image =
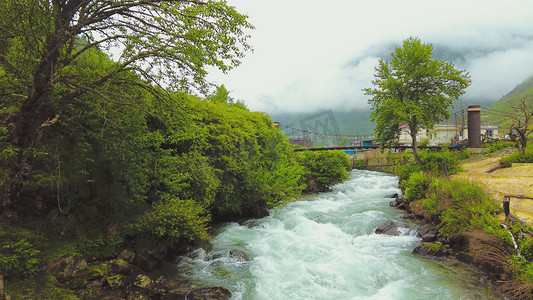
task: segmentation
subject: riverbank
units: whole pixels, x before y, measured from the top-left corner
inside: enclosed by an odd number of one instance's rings
[[[420,219],[429,224],[437,235],[430,240],[426,240],[413,251],[420,255],[434,257],[438,256],[458,259],[474,266],[489,276],[494,284],[509,299],[529,299],[533,291],[533,275],[531,270],[533,255],[532,239],[533,231],[529,225],[504,217],[501,199],[503,195],[529,195],[531,184],[531,164],[514,165],[510,168],[504,169],[500,167],[499,157],[484,156],[480,154],[464,156],[455,170],[450,172],[452,176],[447,179],[448,171],[445,166],[457,165],[457,159],[461,156],[445,153],[423,153],[420,163],[408,162],[399,166],[396,170],[400,180],[405,199],[402,200],[410,218]],[[511,210],[515,217],[524,216],[518,209]]]

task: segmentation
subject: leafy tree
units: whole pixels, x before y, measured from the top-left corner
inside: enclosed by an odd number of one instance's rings
[[[521,155],[525,154],[526,146],[527,148],[528,137],[533,131],[533,127],[530,126],[533,125],[533,107],[527,105],[527,99],[522,99],[519,105],[514,107],[522,116],[511,115],[512,120],[513,118],[512,124],[510,127],[509,137]]]
[[[375,130],[378,139],[382,139],[385,144],[395,143],[400,132],[400,125],[407,124],[412,141],[413,152],[416,160],[418,161],[417,134],[421,128],[432,128],[434,124],[445,118],[450,117],[449,108],[453,106],[453,101],[461,95],[471,82],[467,72],[455,69],[451,62],[440,61],[432,57],[433,48],[432,44],[422,44],[418,38],[411,37],[403,42],[403,47],[396,47],[395,51],[391,54],[392,58],[391,62],[380,59],[379,65],[376,69],[375,78],[372,82],[375,88],[368,88],[364,89],[365,94],[373,97],[368,101],[372,106],[371,120],[377,123]]]
[[[154,88],[154,84],[166,84],[174,89],[185,90],[195,87],[200,90],[206,90],[206,67],[213,66],[226,71],[239,64],[239,60],[249,48],[244,30],[252,27],[245,17],[223,1],[198,1],[194,0],[154,1],[67,0],[63,1],[37,0],[8,0],[0,2],[0,74],[2,103],[0,107],[4,124],[10,124],[9,138],[11,145],[19,149],[17,156],[10,161],[10,177],[19,179],[4,186],[1,197],[0,209],[20,199],[22,186],[34,176],[33,172],[35,163],[30,148],[37,146],[43,133],[64,117],[64,108],[70,104],[86,105],[84,95],[93,94],[110,102],[131,105],[130,98],[121,93],[121,89],[108,89],[107,82],[120,77],[119,83],[135,85],[157,96],[161,102],[168,95],[164,90]],[[91,72],[80,73],[75,70],[85,53],[97,49],[113,52],[116,63],[107,63]],[[119,75],[133,71],[140,79],[135,81]]]

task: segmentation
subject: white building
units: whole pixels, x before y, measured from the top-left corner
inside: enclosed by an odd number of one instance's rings
[[[429,146],[436,146],[446,144],[455,144],[465,142],[468,138],[468,130],[467,126],[461,126],[453,124],[437,124],[432,130],[420,130],[417,136],[417,141],[420,142],[427,138],[429,142]],[[481,124],[481,132],[482,140],[487,139],[500,139],[499,130],[499,126],[495,124]],[[400,126],[401,132],[398,141],[398,145],[404,145],[411,146],[411,137],[407,125],[404,124]]]
[[[406,124],[402,124],[401,126],[400,124],[400,134],[398,140],[398,144],[400,145],[411,146],[412,142],[412,140],[408,126]],[[419,142],[427,138],[427,131],[428,130],[422,129],[417,133],[417,141]]]

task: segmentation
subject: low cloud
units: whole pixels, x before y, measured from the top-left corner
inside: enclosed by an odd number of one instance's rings
[[[296,0],[292,1],[228,0],[239,10],[249,15],[251,22],[258,28],[253,32],[251,42],[255,50],[244,59],[242,65],[227,75],[212,75],[213,81],[223,84],[230,90],[233,97],[242,100],[252,109],[270,113],[293,112],[310,113],[321,110],[337,110],[366,109],[368,100],[361,89],[370,87],[379,58],[387,59],[396,46],[401,46],[402,41],[411,36],[419,37],[424,43],[433,43],[435,58],[453,61],[457,68],[467,70],[471,75],[472,83],[463,98],[491,103],[497,100],[526,78],[533,74],[533,19],[528,11],[533,11],[533,2],[511,0],[504,3],[500,1],[466,1],[452,0],[438,8],[423,0],[381,0],[365,2],[346,0],[327,2],[311,0]]]

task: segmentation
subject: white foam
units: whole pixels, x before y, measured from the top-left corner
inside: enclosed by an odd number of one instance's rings
[[[227,225],[212,242],[212,250],[208,253],[199,251],[195,257],[183,259],[180,267],[193,281],[206,285],[224,285],[232,291],[234,299],[433,299],[454,299],[471,292],[468,288],[461,288],[464,279],[455,275],[445,277],[433,263],[413,256],[410,251],[421,241],[399,216],[399,211],[389,207],[388,195],[399,192],[397,185],[397,178],[377,172],[353,171],[349,181],[333,187],[332,192],[317,195],[272,211],[272,216],[258,220],[251,221],[241,226],[235,223]],[[375,235],[371,230],[387,220],[394,220],[399,226],[400,236]],[[244,262],[229,258],[226,254],[232,249],[239,249],[250,254],[251,262]],[[214,254],[222,254],[222,257],[212,260]],[[420,282],[424,282],[425,289],[420,289]]]

